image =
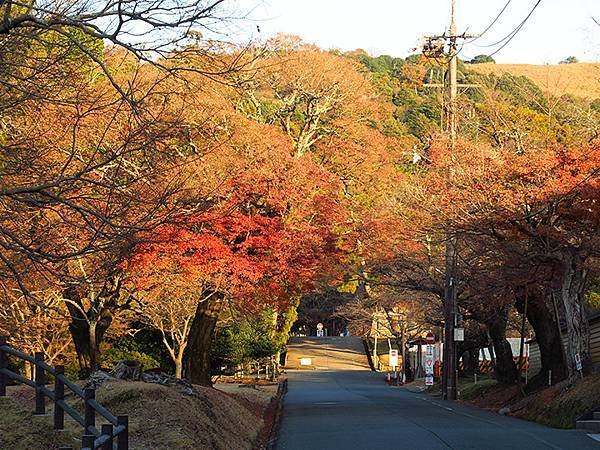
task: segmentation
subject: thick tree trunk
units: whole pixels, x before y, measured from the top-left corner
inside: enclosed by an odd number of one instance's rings
[[[568,338],[567,353],[567,365],[569,376],[573,376],[576,371],[575,357],[578,354],[581,360],[584,370],[588,371],[591,367],[590,340],[590,334],[589,325],[583,303],[583,292],[585,285],[587,273],[584,267],[584,260],[574,251],[570,252],[564,252],[562,256],[563,268],[563,274],[561,290],[561,296],[565,312],[565,320],[567,327]]]
[[[553,384],[558,382],[566,378],[568,374],[562,346],[557,324],[554,315],[548,306],[547,299],[540,294],[530,291],[526,316],[535,333],[536,340],[540,351],[541,359],[541,371],[531,379],[529,383],[534,385],[542,383],[547,383],[548,377],[548,372],[552,370],[552,380]],[[518,297],[516,303],[517,310],[522,314],[524,311],[524,298]]]
[[[511,384],[516,383],[519,375],[516,365],[513,358],[511,346],[506,338],[507,314],[507,310],[497,312],[499,313],[491,319],[487,321],[487,325],[491,339],[492,339],[495,356],[495,371],[497,382],[504,384]]]
[[[91,308],[83,313],[83,305],[79,298],[67,294],[64,296],[70,300],[66,305],[70,315],[69,331],[72,337],[77,355],[80,368],[81,375],[85,377],[92,373],[100,369],[100,346],[103,341],[106,332],[112,323],[113,317],[112,313],[108,310],[104,309],[99,312],[95,311]]]
[[[118,310],[126,307],[126,303],[119,305],[118,301],[121,291],[121,276],[117,274],[106,279],[102,288],[99,292],[91,292],[86,282],[78,285],[70,285],[64,290],[63,294],[70,317],[69,331],[73,339],[80,367],[81,375],[86,376],[100,368],[101,359],[100,346],[103,341],[105,334],[112,324],[114,315]]]
[[[211,386],[211,355],[210,350],[214,334],[215,328],[221,308],[222,298],[216,295],[207,300],[198,304],[193,322],[190,331],[188,344],[186,349],[184,365],[185,373],[185,377],[192,383],[207,386]]]

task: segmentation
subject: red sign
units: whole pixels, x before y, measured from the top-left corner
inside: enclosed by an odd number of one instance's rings
[[[435,342],[435,336],[432,332],[428,332],[426,336],[426,340],[427,344],[434,344]]]

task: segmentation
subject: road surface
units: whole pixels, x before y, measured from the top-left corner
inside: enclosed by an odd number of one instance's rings
[[[324,449],[328,450],[375,449],[486,449],[523,449],[527,450],[548,449],[600,449],[600,443],[581,431],[552,429],[537,424],[433,398],[424,394],[414,394],[403,389],[385,386],[382,375],[365,370],[290,370],[289,374],[289,390],[284,401],[283,417],[277,444],[278,450],[297,450]]]
[[[310,362],[310,367],[320,370],[364,370],[369,369],[368,361],[365,352],[364,346],[361,338],[355,337],[291,337],[288,346],[288,351],[286,359],[286,369],[302,367],[300,363],[302,359]]]

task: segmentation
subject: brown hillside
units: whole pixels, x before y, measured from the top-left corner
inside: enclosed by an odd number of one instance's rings
[[[556,95],[570,94],[581,97],[591,99],[600,98],[600,63],[584,63],[553,65],[500,64],[494,64],[486,63],[467,66],[474,71],[485,74],[494,73],[498,75],[508,73],[519,76],[525,76],[531,79],[542,89]]]

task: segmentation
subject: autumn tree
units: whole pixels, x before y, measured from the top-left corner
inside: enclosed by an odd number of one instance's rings
[[[502,267],[500,280],[512,284],[512,291],[522,310],[525,299],[530,297],[532,308],[527,311],[530,322],[536,332],[543,333],[542,324],[553,311],[553,296],[560,300],[568,332],[567,372],[573,374],[575,354],[579,354],[585,364],[589,364],[589,337],[583,299],[587,273],[586,262],[597,253],[597,213],[594,199],[597,194],[597,145],[576,148],[551,148],[530,153],[518,154],[487,149],[475,157],[473,153],[467,158],[457,155],[452,162],[455,184],[451,192],[453,207],[447,217],[450,224],[464,234],[466,238],[486,239],[485,247],[495,250],[496,257],[490,261]],[[543,358],[550,357],[548,352],[555,351],[557,344],[541,345],[546,353]],[[555,358],[562,359],[561,352],[555,352]],[[541,295],[545,301],[535,299]]]

